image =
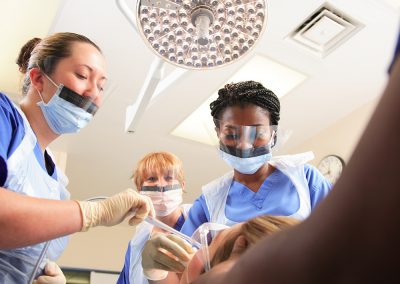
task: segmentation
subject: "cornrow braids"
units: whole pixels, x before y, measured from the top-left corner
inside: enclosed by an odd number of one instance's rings
[[[257,105],[270,113],[270,117],[271,125],[278,125],[280,118],[280,103],[278,97],[270,90],[264,87],[261,83],[253,81],[242,81],[242,82],[227,84],[218,91],[218,98],[210,104],[211,114],[214,119],[219,119],[224,110],[228,107],[233,106],[244,106],[250,104]]]

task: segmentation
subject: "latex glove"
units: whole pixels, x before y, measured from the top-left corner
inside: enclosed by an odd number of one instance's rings
[[[150,280],[159,280],[163,279],[168,275],[167,271],[182,272],[194,253],[194,251],[190,245],[179,237],[173,234],[155,233],[150,240],[147,241],[142,253],[142,264],[144,275]]]
[[[49,261],[46,265],[44,270],[44,274],[33,281],[33,284],[64,284],[66,283],[66,279],[63,273],[60,268],[55,262]]]
[[[97,202],[87,201],[77,201],[81,210],[83,218],[83,225],[81,231],[87,231],[89,228],[97,226],[112,226],[121,223],[124,219],[130,215],[134,215],[129,221],[129,225],[135,225],[141,222],[149,213],[152,217],[155,215],[153,206],[150,198],[142,195],[131,189],[128,189],[111,197]]]

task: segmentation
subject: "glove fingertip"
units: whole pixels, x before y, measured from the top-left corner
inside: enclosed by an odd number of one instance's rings
[[[46,276],[47,275],[53,275],[56,271],[55,263],[53,262],[48,262],[45,267]]]
[[[133,217],[128,221],[129,225],[133,226],[137,225],[143,221],[145,219],[143,218]]]

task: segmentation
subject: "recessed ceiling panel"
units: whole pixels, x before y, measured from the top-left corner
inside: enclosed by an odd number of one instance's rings
[[[321,57],[324,57],[342,44],[362,28],[365,26],[356,20],[328,4],[325,4],[321,7],[304,21],[287,37],[292,41],[306,48]]]

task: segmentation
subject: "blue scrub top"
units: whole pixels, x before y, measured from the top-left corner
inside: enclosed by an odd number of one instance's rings
[[[0,157],[0,187],[3,187],[5,183],[7,176],[7,166],[5,161],[1,155]]]
[[[271,175],[266,178],[258,191],[254,192],[239,182],[233,181],[228,194],[225,210],[225,214],[228,219],[237,222],[242,222],[261,215],[273,215],[288,216],[294,214],[299,208],[300,202],[297,190],[291,180],[282,172],[277,168]],[[324,199],[331,189],[331,185],[316,168],[307,164],[303,166],[308,184],[310,193],[310,201],[312,210],[322,199]],[[182,228],[181,232],[189,236],[202,224],[210,221],[210,216],[203,193],[198,199],[196,199]]]
[[[0,156],[6,161],[14,152],[23,140],[25,133],[25,131],[23,119],[18,111],[10,100],[7,96],[0,92],[0,131],[1,135],[0,140]],[[55,169],[55,165],[51,158],[46,151],[43,156],[39,143],[36,143],[34,150],[35,156],[37,160],[43,169],[48,172],[51,177],[57,180],[57,175]]]
[[[129,279],[130,265],[131,247],[128,243],[128,248],[126,252],[124,264],[124,266],[120,274],[116,284],[134,284],[136,283],[131,283]],[[179,218],[173,228],[179,231],[180,231],[185,221],[184,215],[182,214]]]
[[[12,154],[21,142],[24,136],[25,132],[24,127],[23,120],[21,116],[16,109],[11,101],[4,94],[0,92],[0,131],[1,135],[0,140],[0,156],[7,160]]]
[[[399,32],[397,43],[395,49],[393,58],[388,70],[389,75],[390,73],[392,68],[397,58],[400,53],[400,34]]]

